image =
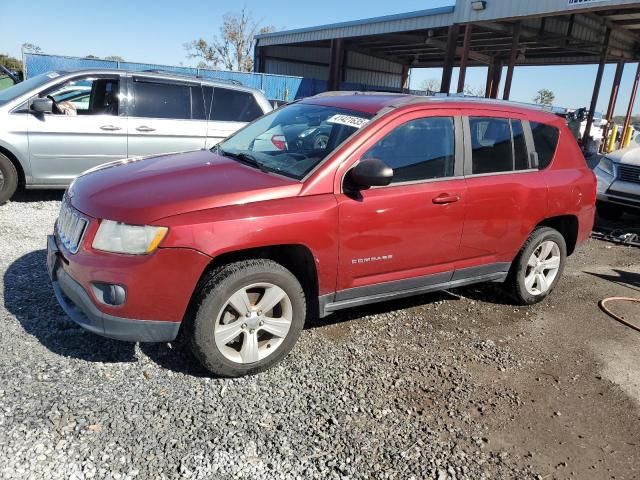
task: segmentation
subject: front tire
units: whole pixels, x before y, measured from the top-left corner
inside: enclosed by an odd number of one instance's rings
[[[614,221],[620,220],[624,213],[623,208],[619,206],[605,203],[597,203],[597,213],[599,217],[605,220]]]
[[[254,374],[269,368],[283,359],[293,348],[304,326],[306,314],[306,304],[304,291],[296,277],[279,263],[265,259],[255,259],[228,264],[212,272],[201,288],[191,334],[191,345],[193,353],[210,372],[223,377],[235,377]]]
[[[563,272],[567,255],[567,251],[565,239],[557,230],[547,227],[539,227],[533,231],[521,250],[513,264],[505,285],[518,303],[525,305],[538,303],[548,296],[557,284]]]
[[[0,153],[0,206],[6,202],[12,197],[16,190],[18,185],[18,173],[15,166],[8,157]]]

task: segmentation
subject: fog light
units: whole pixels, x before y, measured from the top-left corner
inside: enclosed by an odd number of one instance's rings
[[[96,298],[103,304],[113,306],[122,306],[126,301],[126,291],[124,287],[120,285],[112,284],[101,282],[94,282],[92,285],[93,292]]]

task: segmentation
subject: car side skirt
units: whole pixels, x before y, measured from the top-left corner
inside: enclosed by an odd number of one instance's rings
[[[504,282],[509,272],[512,263],[500,262],[481,266],[462,269],[413,278],[347,289],[319,297],[319,313],[321,318],[339,310],[349,308],[437,291],[485,282]]]

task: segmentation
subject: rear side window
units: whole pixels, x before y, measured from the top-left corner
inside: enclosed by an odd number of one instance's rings
[[[134,81],[133,86],[133,102],[131,115],[135,117],[179,119],[191,119],[191,94],[189,86],[182,84],[160,83],[141,81]]]
[[[213,106],[210,119],[219,121],[250,122],[263,115],[263,112],[257,103],[253,95],[249,93],[241,91],[217,87],[214,87]]]
[[[471,137],[472,157],[472,174],[484,174],[517,171],[529,169],[526,143],[522,123],[518,120],[511,120],[503,118],[479,117],[471,117],[469,121]]]
[[[430,117],[410,121],[394,129],[368,151],[362,158],[376,158],[381,160],[393,169],[393,183],[399,183],[449,177],[454,176],[455,152],[455,133],[453,117]]]
[[[546,168],[551,162],[556,150],[559,138],[559,130],[555,127],[540,123],[530,122],[535,147],[538,157],[538,165],[540,169]]]

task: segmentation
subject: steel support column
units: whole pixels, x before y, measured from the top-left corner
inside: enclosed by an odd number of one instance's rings
[[[466,76],[466,71],[469,58],[469,53],[471,44],[473,24],[467,24],[465,28],[463,47],[460,66],[458,82],[457,91],[459,93],[463,93],[465,84]]]
[[[607,123],[604,128],[603,135],[603,146],[607,144],[608,137],[610,128],[609,129],[610,123],[613,119],[616,104],[619,91],[619,88],[624,69],[624,61],[620,60],[617,65],[612,87],[610,99],[605,119],[606,119]]]
[[[450,89],[457,44],[458,30],[458,25],[454,24],[454,25],[449,26],[448,33],[447,44],[446,48],[440,92],[443,93],[449,93]]]
[[[497,98],[501,78],[502,70],[502,63],[499,59],[495,59],[490,65],[487,74],[487,82],[485,92],[485,97],[490,98]]]
[[[609,48],[609,44],[611,33],[611,29],[607,27],[603,44],[593,92],[585,130],[583,137],[583,145],[586,149],[590,133],[596,108],[603,75]]]
[[[517,58],[521,27],[521,23],[517,22],[514,27],[511,50],[508,67],[505,83],[503,97],[504,100],[509,100],[512,83],[514,72],[515,65]]]
[[[626,116],[623,130],[622,134],[623,138],[625,134],[630,125],[632,113],[638,89],[638,86],[640,82],[640,62],[639,64],[636,73],[632,90],[628,108]]]
[[[344,53],[344,44],[343,39],[332,39],[330,45],[330,58],[328,82],[328,90],[332,91],[339,89],[342,76]]]

